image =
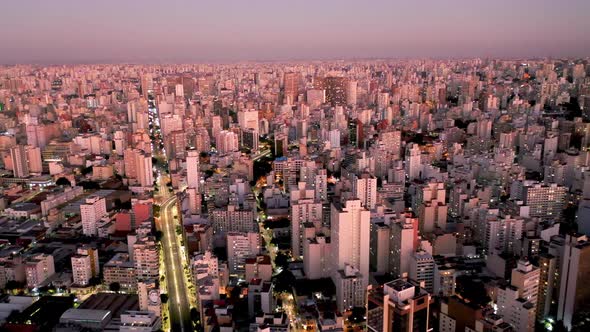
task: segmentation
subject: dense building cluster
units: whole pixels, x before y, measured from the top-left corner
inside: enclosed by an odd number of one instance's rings
[[[0,322],[6,331],[357,331],[432,331],[449,332],[589,330],[590,290],[583,280],[590,272],[590,66],[585,59],[460,60],[395,60],[163,65],[0,66]]]

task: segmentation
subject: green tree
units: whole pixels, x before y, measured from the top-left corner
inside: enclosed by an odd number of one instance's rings
[[[296,281],[296,279],[292,272],[286,269],[280,273],[276,276],[274,277],[275,287],[275,291],[278,292],[292,292],[294,286]]]
[[[93,166],[89,166],[89,167],[84,168],[81,170],[81,174],[84,175],[86,175],[92,173],[93,169]]]
[[[61,177],[56,181],[56,185],[61,186],[71,186],[71,182],[66,178],[65,177]]]
[[[275,260],[275,265],[282,268],[283,269],[287,269],[288,267],[289,261],[289,257],[285,254],[283,252],[279,252],[276,257]]]
[[[109,290],[116,293],[120,292],[121,288],[121,287],[120,283],[116,282],[114,282],[109,284]]]

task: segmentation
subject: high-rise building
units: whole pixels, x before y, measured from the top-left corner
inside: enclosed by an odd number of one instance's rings
[[[259,135],[258,133],[255,129],[249,128],[241,130],[242,139],[241,140],[242,146],[247,148],[252,151],[257,151],[259,147]]]
[[[90,196],[86,198],[86,199],[84,204],[80,205],[80,210],[83,234],[89,236],[97,236],[97,222],[107,213],[106,206],[106,199],[96,196]]]
[[[496,289],[497,299],[497,313],[504,318],[503,320],[513,326],[516,331],[530,332],[534,331],[536,318],[535,313],[536,305],[520,297],[518,288],[511,285],[507,285],[505,286],[501,286]]]
[[[27,153],[25,149],[25,146],[21,145],[17,145],[9,149],[13,168],[14,177],[21,178],[28,177],[30,173],[29,172],[29,166],[27,158]]]
[[[80,286],[87,286],[92,276],[90,257],[87,255],[74,254],[76,255],[72,255],[71,260],[73,283]]]
[[[284,73],[284,92],[285,104],[289,104],[291,105],[295,104],[299,91],[299,83],[300,77],[299,73],[292,72]]]
[[[159,278],[159,251],[154,238],[147,237],[137,241],[133,245],[133,259],[137,281],[155,280]]]
[[[390,224],[391,231],[390,250],[390,260],[389,267],[392,274],[396,277],[401,277],[410,272],[412,255],[416,249],[417,234],[418,236],[417,225],[417,219],[410,216],[403,216],[400,220]]]
[[[186,178],[188,188],[199,189],[200,180],[199,169],[199,151],[195,150],[191,150],[187,152],[186,164],[187,174],[187,180]]]
[[[367,209],[363,207],[360,200],[356,199],[352,200],[348,200],[343,203],[336,202],[332,203],[331,214],[331,235],[333,258],[333,278],[337,288],[337,294],[344,294],[344,292],[339,292],[338,287],[343,285],[342,280],[349,279],[348,285],[356,285],[355,289],[361,289],[363,295],[368,284],[369,271],[370,223],[370,213]],[[345,298],[337,298],[339,308],[343,308],[347,309],[351,307],[360,306],[364,306],[364,295],[363,296],[355,296],[353,302],[344,302]]]
[[[136,152],[136,159],[135,164],[137,168],[137,178],[141,187],[152,187],[154,182],[152,164],[152,158],[151,154],[147,154],[142,152]]]
[[[356,106],[357,102],[357,88],[358,82],[353,80],[349,80],[347,83],[346,94],[346,101],[347,105]]]
[[[411,143],[407,145],[405,155],[405,165],[406,175],[410,181],[421,178],[422,167],[421,164],[421,152],[419,146],[415,143]]]
[[[104,282],[107,286],[113,283],[118,283],[122,289],[133,290],[137,289],[137,281],[134,262],[130,260],[129,254],[125,253],[118,253],[103,266],[104,274],[103,272]]]
[[[43,165],[41,155],[41,149],[38,147],[27,146],[26,148],[29,171],[32,173],[42,173],[43,169],[42,168]]]
[[[216,139],[216,148],[219,153],[227,153],[234,152],[239,150],[239,144],[238,135],[232,131],[222,130],[217,134]]]
[[[358,147],[362,146],[363,136],[363,126],[361,122],[357,119],[350,119],[348,122],[348,142],[351,146]]]
[[[539,270],[539,286],[536,312],[538,321],[542,321],[544,318],[549,316],[553,299],[557,295],[554,293],[559,293],[559,289],[555,285],[556,276],[559,272],[559,269],[557,265],[557,258],[549,253],[541,253],[538,258]]]
[[[153,78],[151,74],[144,74],[141,78],[141,85],[142,95],[144,99],[147,99],[148,93],[148,92],[153,90],[154,89]]]
[[[30,288],[34,288],[38,287],[46,280],[55,273],[54,257],[52,255],[40,253],[33,256],[28,259],[25,264],[25,272],[27,287]]]
[[[334,106],[335,105],[345,105],[347,101],[347,97],[346,93],[347,89],[347,78],[343,77],[328,76],[322,79],[317,79],[317,87],[325,89],[326,93],[326,101]]]
[[[78,248],[76,254],[72,255],[71,260],[73,278],[74,284],[82,286],[87,286],[91,278],[99,276],[99,268],[98,252],[96,248],[92,248],[88,246],[85,246]]]
[[[303,245],[303,261],[306,278],[313,280],[323,278],[327,278],[331,276],[332,261],[331,260],[331,242],[330,238],[320,234],[313,238],[306,239]]]
[[[486,228],[482,227],[485,231],[484,245],[486,252],[490,253],[494,252],[501,253],[514,253],[514,248],[522,238],[522,235],[524,231],[525,220],[521,217],[517,217],[505,216],[502,218],[498,216],[489,215],[484,219]]]
[[[390,254],[390,243],[391,231],[389,225],[383,222],[383,218],[372,218],[371,223],[371,234],[370,257],[370,264],[371,270],[379,274],[384,274],[389,272]]]
[[[363,206],[370,210],[374,210],[377,202],[377,178],[369,173],[364,173],[359,176],[353,175],[352,182],[352,190],[354,197],[360,199]]]
[[[560,220],[566,203],[566,194],[568,190],[565,186],[561,186],[556,184],[550,184],[548,185],[529,180],[525,181],[516,181],[511,184],[511,198],[518,200],[522,200],[524,205],[529,206],[529,216],[535,218],[539,218],[543,220],[551,221]]]
[[[254,257],[259,254],[260,248],[260,238],[259,233],[253,232],[241,233],[243,232],[231,232],[227,234],[227,243],[228,261],[229,273],[245,277],[245,267],[246,259],[250,257]]]
[[[430,305],[433,301],[431,295],[425,290],[420,287],[417,282],[406,279],[398,279],[377,287],[371,286],[368,291],[367,312],[367,330],[373,332],[424,332],[429,331]]]
[[[321,89],[311,89],[307,90],[307,103],[311,109],[316,109],[320,107],[321,105],[325,103],[325,90]]]
[[[434,274],[435,264],[434,259],[431,254],[423,250],[421,250],[414,253],[411,257],[410,268],[411,266],[409,275],[410,279],[414,280],[424,285],[423,288],[427,291],[432,294],[434,286]]]
[[[528,261],[522,259],[518,261],[516,268],[512,270],[511,281],[511,285],[518,288],[519,297],[536,305],[537,304],[540,272],[539,268],[535,267]]]
[[[590,311],[590,287],[583,282],[590,274],[590,243],[586,236],[573,236],[567,235],[564,250],[561,259],[560,276],[561,282],[557,315],[557,320],[562,320],[565,327],[570,330],[584,319],[580,314]]]
[[[313,189],[308,189],[305,182],[299,182],[298,187],[290,189],[291,195],[290,213],[291,223],[291,233],[292,253],[294,257],[300,257],[303,253],[303,242],[306,240],[303,229],[306,223],[311,223],[317,232],[320,231],[322,223],[322,202],[315,200],[315,193]],[[315,236],[315,231],[314,234],[310,234],[312,237]]]
[[[137,151],[133,149],[130,148],[126,148],[123,153],[125,176],[128,178],[133,179],[137,178],[136,155]]]
[[[238,122],[242,130],[247,129],[252,129],[256,131],[257,132],[259,132],[259,118],[258,111],[254,110],[243,110],[238,112]]]
[[[478,331],[476,328],[477,321],[483,318],[483,308],[467,299],[457,296],[452,296],[441,301],[441,304],[439,316],[439,332],[446,332],[467,331],[465,332]]]
[[[254,212],[250,209],[241,209],[237,206],[232,204],[227,206],[225,209],[215,209],[211,212],[209,217],[212,222],[215,233],[240,232],[249,232],[257,230],[257,224],[255,221]]]

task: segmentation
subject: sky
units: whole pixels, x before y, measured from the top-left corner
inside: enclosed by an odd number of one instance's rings
[[[76,63],[109,62],[158,63],[167,62],[209,62],[373,58],[541,57],[584,57],[590,55],[590,0],[295,0],[96,0],[2,0],[0,12],[0,63]]]

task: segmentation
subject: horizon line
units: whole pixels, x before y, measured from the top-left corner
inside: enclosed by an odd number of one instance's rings
[[[501,60],[505,61],[528,60],[586,60],[590,59],[590,55],[580,56],[566,56],[541,55],[537,56],[415,56],[367,57],[328,57],[279,59],[254,59],[232,60],[203,60],[181,61],[171,60],[153,61],[101,60],[55,61],[0,62],[0,67],[25,66],[61,66],[84,65],[193,65],[210,64],[225,65],[249,63],[298,63],[321,62],[349,62],[372,61],[402,61],[421,60],[440,61],[483,60]]]

